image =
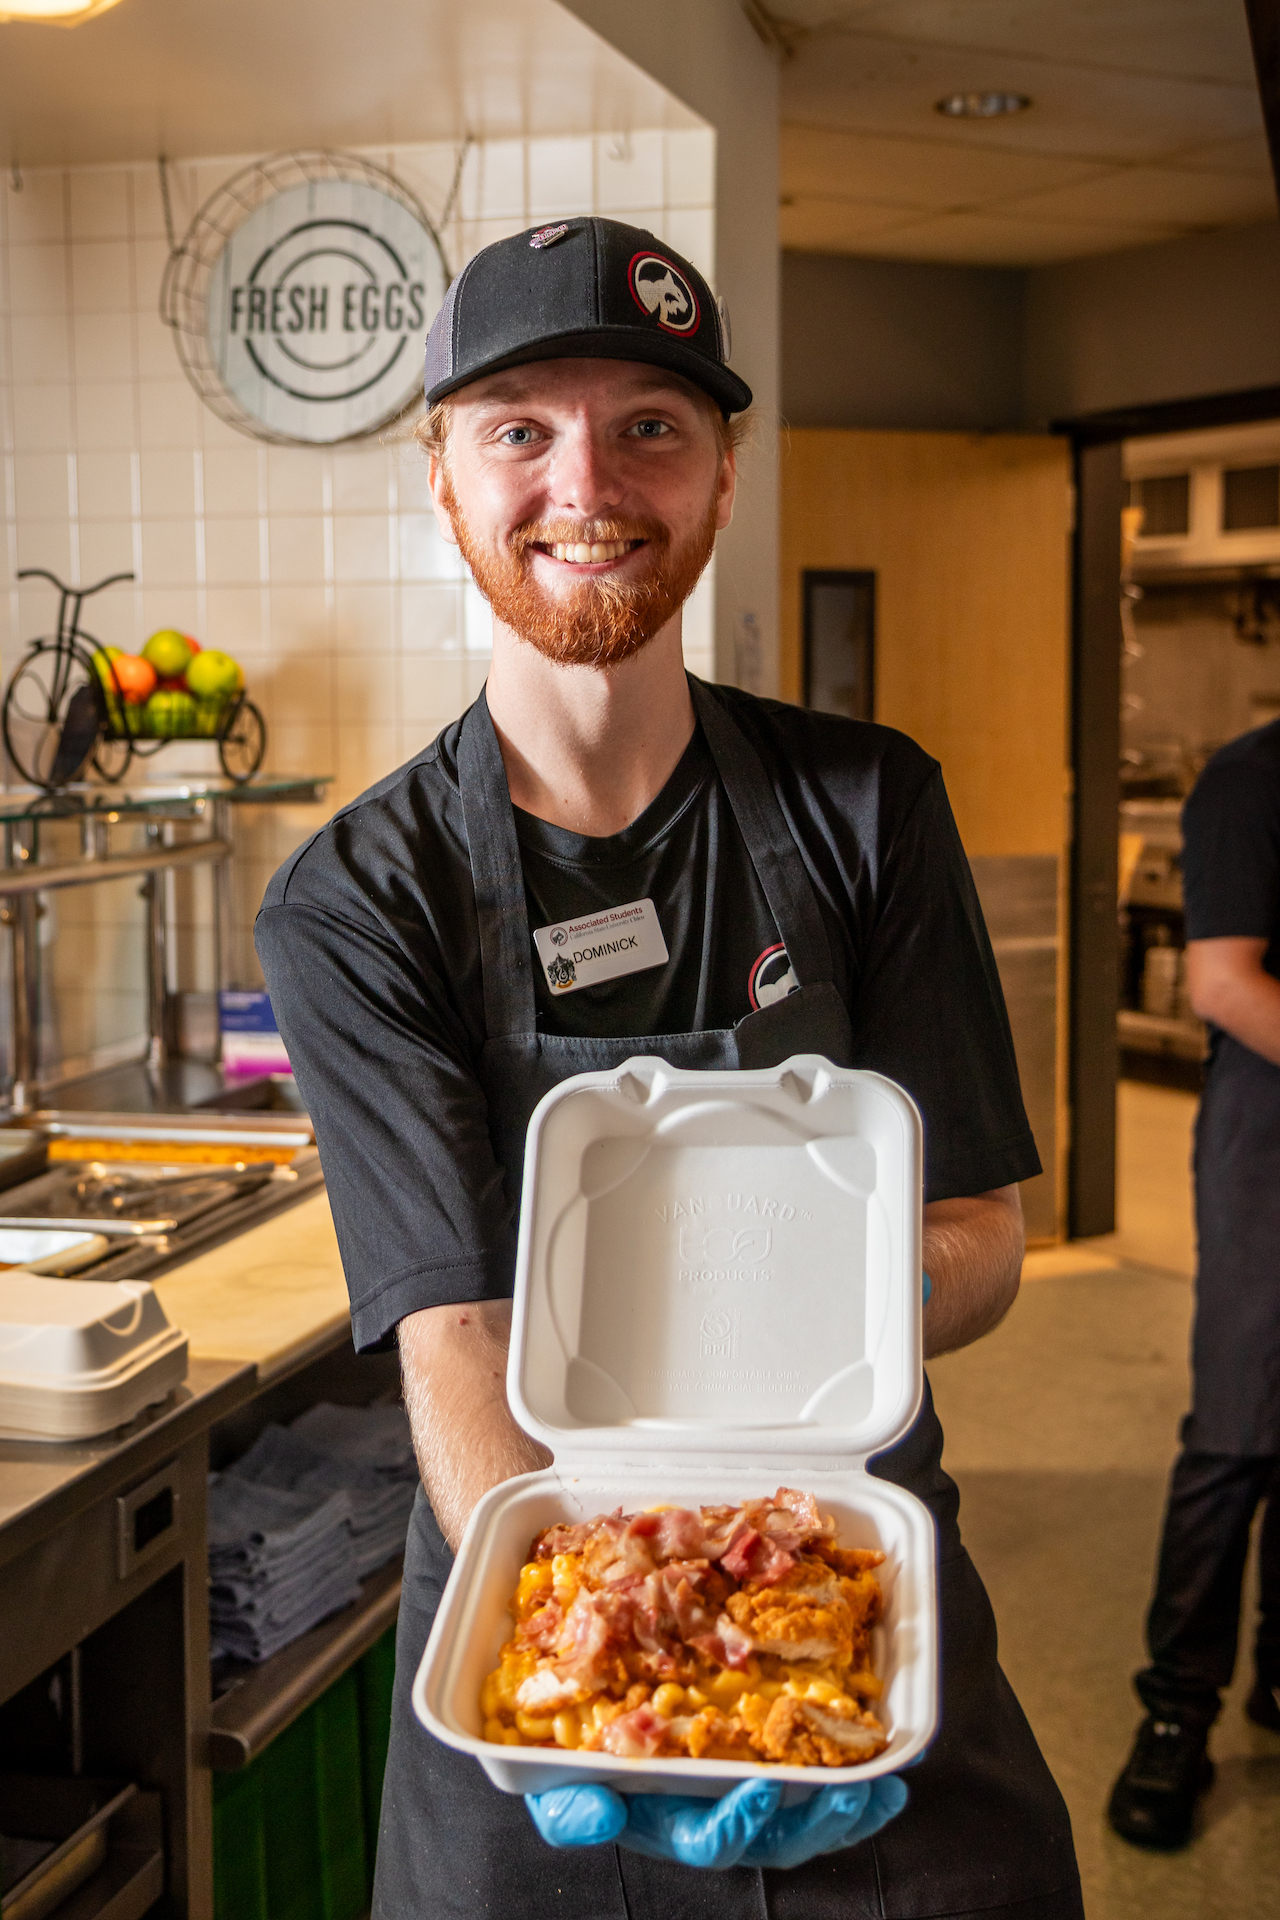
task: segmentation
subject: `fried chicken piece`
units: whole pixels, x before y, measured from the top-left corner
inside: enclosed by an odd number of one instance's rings
[[[885,1561],[885,1554],[878,1549],[842,1548],[829,1540],[813,1541],[810,1551],[822,1558],[838,1572],[853,1578],[880,1565]]]
[[[873,1714],[859,1710],[850,1702],[839,1700],[821,1704],[783,1694],[773,1702],[761,1733],[756,1737],[759,1749],[767,1759],[784,1764],[819,1765],[843,1767],[870,1759],[889,1744],[883,1727]]]
[[[750,1635],[756,1650],[790,1661],[814,1660],[841,1666],[849,1664],[853,1654],[855,1617],[844,1589],[846,1581],[823,1561],[805,1554],[780,1582],[765,1584],[750,1581],[738,1593],[729,1595],[725,1608],[737,1626]]]

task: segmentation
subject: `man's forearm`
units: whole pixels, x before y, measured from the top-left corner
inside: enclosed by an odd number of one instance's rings
[[[924,1316],[925,1357],[933,1357],[966,1346],[994,1328],[1007,1312],[1017,1294],[1025,1242],[1019,1188],[1015,1185],[977,1196],[934,1202],[924,1209],[923,1263],[933,1289]]]
[[[1203,1019],[1214,1023],[1242,1044],[1274,1064],[1280,1065],[1280,981],[1266,971],[1263,964],[1268,945],[1265,939],[1227,938],[1191,941],[1186,948],[1187,981],[1192,1010]]]
[[[491,1487],[548,1463],[552,1456],[515,1424],[506,1399],[505,1379],[511,1320],[511,1301],[490,1301],[427,1309],[406,1317],[398,1326],[404,1393],[422,1479],[443,1534],[455,1552],[474,1506]]]

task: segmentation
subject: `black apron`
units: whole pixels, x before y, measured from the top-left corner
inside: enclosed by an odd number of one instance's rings
[[[910,1433],[871,1469],[923,1498],[938,1521],[943,1683],[942,1730],[924,1762],[909,1773],[909,1807],[871,1842],[788,1871],[699,1871],[609,1846],[552,1850],[536,1833],[521,1799],[494,1789],[474,1760],[435,1741],[413,1716],[409,1691],[453,1561],[421,1490],[410,1530],[397,1642],[396,1688],[378,1846],[373,1920],[548,1920],[763,1920],[881,1920],[981,1914],[992,1920],[1083,1920],[1068,1813],[997,1661],[995,1623],[985,1591],[959,1539],[957,1490],[941,1468],[942,1433],[926,1386],[925,1405]],[[791,964],[799,988],[726,1030],[615,1039],[576,1038],[537,1032],[525,884],[503,763],[483,693],[464,721],[458,748],[459,782],[477,899],[487,1038],[477,1069],[489,1103],[489,1128],[512,1202],[518,1201],[527,1122],[540,1097],[571,1074],[614,1068],[635,1054],[657,1055],[675,1067],[706,1070],[769,1068],[798,1052],[823,1054],[839,1066],[854,1066],[849,1013],[832,980],[830,947],[815,892],[762,763],[710,688],[690,680],[696,713]]]
[[[1195,1452],[1243,1456],[1280,1455],[1280,1068],[1223,1033],[1217,1037],[1196,1125],[1195,1168],[1198,1256],[1193,1352],[1194,1393],[1191,1417],[1184,1429],[1184,1444]]]

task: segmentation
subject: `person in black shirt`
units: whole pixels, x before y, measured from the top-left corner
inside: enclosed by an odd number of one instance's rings
[[[940,1737],[908,1783],[878,1782],[865,1814],[810,1859],[734,1849],[655,1858],[631,1845],[624,1799],[600,1844],[571,1847],[557,1810],[538,1809],[540,1839],[520,1800],[496,1792],[471,1760],[434,1742],[414,1719],[408,1692],[467,1516],[486,1490],[546,1459],[512,1419],[503,1386],[525,1126],[540,1096],[568,1075],[649,1052],[684,1067],[763,1068],[805,1051],[892,1076],[917,1099],[926,1131],[926,1349],[937,1354],[976,1339],[1000,1320],[1016,1293],[1023,1246],[1017,1182],[1037,1170],[997,974],[937,765],[902,735],[700,684],[682,667],[680,611],[731,512],[736,472],[731,416],[751,395],[728,366],[723,320],[701,275],[647,232],[585,218],[538,229],[485,249],[456,281],[428,339],[426,443],[441,530],[459,545],[494,610],[494,659],[484,695],[426,751],[338,814],[274,878],[259,914],[257,945],[325,1166],[361,1350],[397,1341],[424,1482],[408,1546],[373,1914],[643,1920],[880,1913],[1080,1920],[1080,1893],[1066,1811],[997,1661],[991,1607],[958,1536],[956,1490],[941,1468],[941,1431],[928,1396],[912,1431],[871,1468],[925,1499],[938,1522],[944,1683]],[[535,941],[591,914],[624,909],[650,927],[644,952],[582,979]],[[714,1802],[699,1829],[721,1833]]]
[[[1210,1054],[1196,1132],[1195,1181],[1199,1251],[1193,1354],[1193,1402],[1172,1474],[1147,1633],[1151,1664],[1136,1676],[1137,1691],[1148,1711],[1108,1805],[1111,1824],[1126,1840],[1172,1849],[1190,1840],[1195,1802],[1213,1776],[1206,1741],[1235,1665],[1250,1526],[1260,1501],[1267,1502],[1260,1537],[1260,1612],[1255,1649],[1255,1683],[1245,1710],[1256,1723],[1280,1733],[1280,1195],[1280,721],[1226,745],[1209,761],[1188,800],[1183,815],[1188,984],[1193,1010],[1210,1024]]]

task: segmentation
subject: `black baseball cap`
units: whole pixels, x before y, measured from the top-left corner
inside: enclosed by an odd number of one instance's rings
[[[424,389],[428,406],[486,374],[543,359],[585,357],[641,361],[678,373],[711,395],[726,416],[751,406],[751,388],[727,366],[730,345],[727,316],[697,268],[649,232],[614,220],[584,217],[546,224],[491,244],[478,253],[454,280],[427,336]]]

